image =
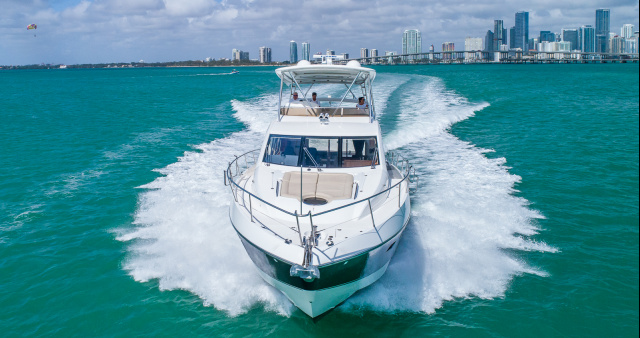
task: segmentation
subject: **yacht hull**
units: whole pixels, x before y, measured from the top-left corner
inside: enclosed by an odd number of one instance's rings
[[[379,279],[385,272],[389,263],[388,261],[382,268],[368,276],[352,282],[329,288],[309,291],[294,287],[271,277],[260,270],[259,273],[265,281],[279,290],[297,307],[309,316],[313,318],[318,316],[330,310],[347,299],[357,291],[370,285]]]
[[[387,222],[394,222],[402,220],[397,226],[398,231],[383,242],[367,250],[361,251],[344,259],[327,264],[318,266],[320,277],[311,281],[306,281],[299,277],[290,275],[290,269],[295,263],[276,257],[247,240],[239,231],[238,234],[247,252],[264,280],[282,292],[299,308],[311,317],[316,317],[337,306],[359,290],[370,285],[376,281],[384,274],[397,247],[397,242],[400,238],[408,223],[410,217],[404,217],[406,204],[398,210],[397,215],[403,217],[392,217]]]

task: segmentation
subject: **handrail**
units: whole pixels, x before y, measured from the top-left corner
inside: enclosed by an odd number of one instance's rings
[[[288,215],[296,217],[307,217],[311,215],[311,211],[304,215],[290,212],[285,210],[266,201],[254,194],[241,187],[233,178],[239,174],[239,168],[237,164],[238,160],[239,159],[251,153],[258,152],[260,149],[254,149],[236,157],[232,162],[230,162],[225,174],[227,181],[231,188],[236,187],[236,192],[238,188],[250,196],[271,207]],[[403,166],[401,172],[403,172],[403,176],[400,181],[386,189],[364,199],[357,201],[338,207],[314,214],[314,216],[318,216],[330,213],[351,206],[368,201],[389,191],[401,184],[411,176],[411,172],[412,166],[408,166],[408,161],[403,159],[400,161]],[[233,175],[231,169],[235,162],[236,168],[236,175]],[[395,156],[396,161],[402,157],[399,155],[392,155],[392,160]],[[394,164],[398,170],[397,164]]]
[[[398,187],[398,208],[401,208],[401,184],[406,180],[411,183],[412,172],[415,177],[415,170],[408,164],[409,162],[391,151],[388,155],[396,169],[400,170],[397,165],[399,159],[403,166],[401,172],[404,175],[400,181],[386,189],[364,199],[322,212],[314,214],[309,210],[306,215],[299,215],[296,210],[293,214],[264,200],[240,186],[233,178],[244,173],[253,165],[258,164],[259,149],[255,149],[238,156],[230,163],[225,171],[225,185],[229,184],[234,196],[235,202],[239,204],[238,197],[238,189],[242,190],[242,206],[246,209],[246,204],[244,194],[248,194],[251,222],[255,222],[252,207],[252,197],[269,206],[287,215],[295,217],[297,226],[297,230],[300,240],[300,245],[304,250],[302,266],[294,264],[291,268],[290,273],[291,276],[297,276],[309,281],[321,277],[318,268],[312,264],[312,251],[318,245],[317,240],[317,227],[313,222],[313,216],[319,216],[333,212],[364,202],[368,202],[371,219],[374,230],[378,232],[376,227],[372,208],[371,204],[371,200]],[[310,227],[311,225],[310,237],[302,236],[299,219],[301,217],[309,217]],[[239,159],[244,157],[245,161],[245,167],[240,171]],[[251,153],[252,157],[252,161],[251,166],[247,158]],[[287,244],[291,243],[291,239],[284,239]],[[235,164],[236,171],[234,176],[232,170]],[[407,183],[407,191],[410,191],[409,183]]]

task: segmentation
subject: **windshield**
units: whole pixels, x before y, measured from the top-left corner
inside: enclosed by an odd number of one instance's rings
[[[360,137],[309,137],[278,135],[271,135],[268,142],[263,161],[269,163],[290,166],[297,166],[325,168],[336,168],[363,167],[379,164],[376,136]]]
[[[262,161],[269,163],[291,166],[298,166],[298,162],[300,151],[301,138],[293,136],[274,136],[272,135],[269,140],[266,151],[264,160]]]

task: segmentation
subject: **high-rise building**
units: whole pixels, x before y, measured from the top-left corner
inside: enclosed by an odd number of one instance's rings
[[[614,54],[637,53],[636,48],[637,42],[637,38],[634,37],[630,38],[626,38],[623,36],[615,35],[609,39],[609,52]]]
[[[581,48],[579,48],[578,39],[578,30],[576,29],[563,29],[562,32],[562,41],[569,42],[570,44],[570,50],[576,50]]]
[[[482,38],[475,38],[467,37],[465,40],[465,59],[467,60],[471,60],[481,58],[481,53],[478,52],[483,50],[483,45]]]
[[[453,42],[444,42],[442,45],[442,51],[445,52],[450,52],[455,51],[455,46]],[[452,58],[452,56],[450,53],[446,53],[444,54],[443,55],[443,59],[447,60]]]
[[[361,48],[360,53],[360,58],[368,58],[369,56],[369,50],[366,48]]]
[[[482,38],[475,38],[467,37],[465,40],[465,51],[480,51],[483,49],[482,44]]]
[[[514,49],[516,48],[515,45],[515,26],[514,26],[510,28],[509,33],[509,47],[510,49]]]
[[[307,42],[303,42],[302,45],[302,60],[305,60],[309,61],[311,60],[310,55],[311,57],[310,50],[310,44]]]
[[[444,52],[455,51],[455,44],[452,42],[444,42],[442,45],[442,51]]]
[[[242,60],[249,60],[249,52],[244,52],[241,50],[236,49],[232,49],[232,55],[231,59],[232,61],[235,60],[239,61]]]
[[[571,46],[570,42],[560,41],[556,42],[555,43],[557,47],[554,51],[567,52],[571,51]]]
[[[494,32],[492,49],[493,51],[497,51],[499,50],[501,45],[505,43],[504,37],[504,33],[503,20],[494,20],[494,29],[493,34]]]
[[[517,12],[515,15],[515,39],[514,48],[520,48],[526,53],[529,49],[528,45],[529,37],[529,12]]]
[[[608,44],[610,28],[610,9],[596,9],[595,28],[595,52],[608,52]]]
[[[336,55],[334,50],[327,49],[326,51],[326,55]]]
[[[432,45],[434,44],[430,45],[429,50],[430,53],[433,53],[434,51],[434,45]]]
[[[294,40],[290,41],[290,63],[294,64],[298,62],[298,57],[297,44]]]
[[[414,29],[410,30],[405,30],[403,34],[402,47],[402,54],[409,54],[420,53],[422,52],[421,43],[421,31]],[[410,59],[414,59],[413,55]]]
[[[259,62],[262,63],[271,63],[271,48],[263,46],[259,48]]]
[[[378,62],[378,58],[377,58],[379,54],[377,49],[371,49],[369,55],[370,53],[370,57],[372,57],[372,61],[374,62]]]
[[[628,52],[625,49],[625,38],[620,36],[616,36],[610,39],[609,47],[609,51],[612,53],[619,54]]]
[[[625,48],[624,46],[625,53],[638,53],[638,44],[639,40],[638,36],[633,36],[635,37],[625,39]]]
[[[544,41],[540,41],[542,42],[538,43],[537,50],[541,52],[569,52],[570,50],[570,44],[571,43],[562,41],[560,42],[552,41],[554,42]]]
[[[494,38],[494,33],[490,30],[488,30],[485,36],[485,44],[484,51],[491,52],[495,50],[493,48],[494,42],[493,43]]]
[[[596,18],[595,35],[608,35],[610,31],[610,9],[596,9]]]
[[[595,51],[605,53],[609,51],[608,47],[610,38],[609,34],[605,35],[596,35],[595,38]]]
[[[624,24],[621,29],[621,36],[626,39],[632,38],[633,37],[634,29],[635,29],[634,25],[630,24]]]
[[[503,35],[502,33],[503,39],[502,44],[507,46],[508,49],[508,44],[509,44],[508,40],[508,36],[509,30],[507,28],[503,28]]]
[[[540,33],[539,42],[543,42],[545,41],[550,42],[554,42],[556,41],[555,34],[550,31],[540,31]]]
[[[581,26],[579,33],[580,39],[580,46],[582,52],[596,52],[595,39],[595,29],[592,25]]]

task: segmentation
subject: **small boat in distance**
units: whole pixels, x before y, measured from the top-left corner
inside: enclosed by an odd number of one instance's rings
[[[261,147],[235,158],[224,172],[225,184],[230,186],[233,197],[230,207],[230,220],[262,279],[282,292],[300,309],[311,317],[317,317],[338,305],[359,290],[372,284],[384,274],[410,218],[410,185],[416,174],[406,160],[394,153],[384,153],[380,126],[376,118],[372,87],[375,70],[363,67],[355,60],[344,65],[328,64],[311,65],[308,61],[301,61],[296,65],[277,69],[276,73],[281,80],[279,106],[276,120],[271,123]],[[318,84],[325,95],[319,96],[311,89]]]
[[[237,74],[240,72],[235,69],[233,69],[230,74]]]

